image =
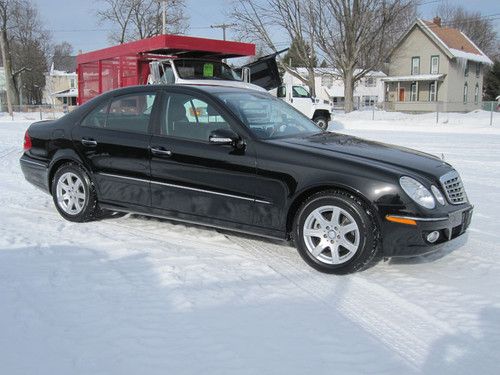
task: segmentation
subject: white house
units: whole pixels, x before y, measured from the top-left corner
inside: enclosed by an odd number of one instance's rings
[[[72,106],[76,105],[78,93],[77,84],[77,72],[68,72],[54,69],[54,64],[52,64],[50,71],[45,74],[46,84],[43,91],[44,103],[55,106],[60,105],[65,105]]]
[[[336,68],[315,68],[316,97],[322,100],[327,100],[331,102],[335,108],[343,108],[345,100],[344,95],[344,85],[342,77]],[[355,108],[360,108],[384,101],[384,83],[381,79],[387,76],[383,72],[377,71],[371,71],[355,85],[354,94],[354,104]],[[302,81],[286,71],[283,78],[283,82],[295,85],[304,85]],[[306,78],[308,74],[307,68],[296,68],[297,73]]]

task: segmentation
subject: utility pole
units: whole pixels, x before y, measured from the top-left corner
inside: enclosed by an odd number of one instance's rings
[[[227,29],[238,25],[234,23],[230,24],[223,23],[221,24],[211,25],[210,27],[214,29],[218,28],[223,30],[223,39],[225,42],[226,38],[226,29]]]
[[[166,20],[167,4],[167,0],[163,0],[162,3],[162,34],[166,34]]]

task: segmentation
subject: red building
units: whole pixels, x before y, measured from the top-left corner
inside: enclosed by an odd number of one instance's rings
[[[149,73],[149,63],[154,60],[163,59],[169,56],[174,56],[222,59],[236,57],[251,56],[255,55],[255,48],[254,44],[175,35],[161,35],[115,46],[78,55],[77,60],[78,88],[78,104],[82,104],[101,93],[118,88],[133,85],[146,84]]]

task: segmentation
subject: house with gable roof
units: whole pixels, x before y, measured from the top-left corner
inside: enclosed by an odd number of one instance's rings
[[[399,41],[389,56],[388,61],[388,76],[382,79],[385,83],[384,92],[385,100],[388,104],[388,109],[399,111],[419,112],[436,111],[438,101],[440,111],[457,112],[465,112],[480,108],[482,99],[484,67],[493,63],[464,33],[457,29],[442,26],[440,17],[436,17],[432,22],[418,19],[414,23]]]

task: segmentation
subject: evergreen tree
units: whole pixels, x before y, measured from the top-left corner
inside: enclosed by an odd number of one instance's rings
[[[313,58],[312,61],[315,68],[317,65],[317,59],[314,52],[309,44],[307,44],[304,40],[299,37],[293,39],[289,49],[285,55],[283,59],[284,63],[291,67],[308,67],[308,62],[303,60],[299,51],[302,47],[306,49],[311,57],[312,54]]]
[[[500,61],[496,60],[493,65],[489,70],[484,77],[484,101],[495,101],[496,97],[500,95]]]

